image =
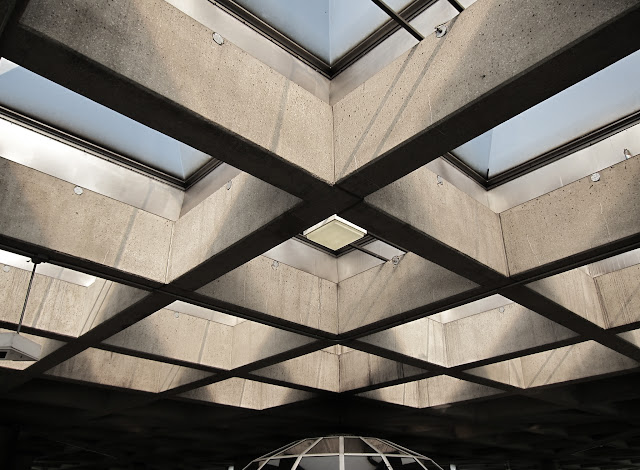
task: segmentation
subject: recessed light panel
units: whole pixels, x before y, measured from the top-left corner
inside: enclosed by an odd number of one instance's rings
[[[366,235],[367,231],[335,215],[329,218],[305,231],[303,235],[312,241],[335,251],[358,240]]]

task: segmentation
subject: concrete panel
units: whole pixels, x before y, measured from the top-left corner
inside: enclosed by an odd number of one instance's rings
[[[500,0],[488,0],[474,5],[456,18],[443,40],[431,35],[348,95],[334,106],[336,180],[346,177],[381,156],[416,136],[424,137],[422,146],[410,142],[403,158],[395,161],[409,167],[408,159],[414,158],[417,165],[427,163],[425,156],[439,156],[587,75],[590,68],[578,70],[572,67],[546,69],[542,67],[564,49],[575,45],[581,38],[637,4],[635,0],[618,0],[607,2],[591,2],[587,5],[578,0],[559,2],[550,0],[505,2]],[[523,92],[517,88],[533,78],[537,78],[537,86]],[[500,92],[502,96],[499,108],[489,106]],[[603,51],[592,54],[592,61],[602,60]],[[459,121],[460,127],[447,127],[448,121]],[[536,70],[536,65],[547,73]]]
[[[422,167],[367,197],[365,201],[380,210],[410,225],[425,234],[471,257],[504,275],[508,275],[505,253],[499,216],[483,205],[443,179],[439,182],[436,174],[426,168]]]
[[[621,270],[600,276],[595,279],[602,301],[606,318],[606,327],[612,327],[619,326],[640,321],[640,265],[636,265]]]
[[[162,0],[144,0],[133,2],[125,0],[78,0],[64,1],[36,0],[30,4],[21,22],[41,34],[96,62],[124,78],[197,115],[263,147],[328,182],[333,180],[331,107],[299,86],[275,72],[228,41],[220,47],[212,41],[212,31]],[[244,156],[228,154],[214,155],[242,169],[235,160]],[[103,97],[115,109],[113,97]],[[170,122],[168,128],[178,125]]]
[[[424,374],[426,370],[404,364],[371,354],[355,350],[339,355],[340,375],[340,390],[341,392],[374,385]]]
[[[423,318],[418,320],[395,327],[361,338],[361,341],[428,362],[446,367],[446,351],[444,329],[445,325],[429,318]]]
[[[113,317],[122,311],[152,294],[146,291],[132,287],[98,278],[92,285],[86,288],[85,297],[85,309],[87,313],[86,318],[81,330],[83,334],[107,320]]]
[[[390,261],[341,282],[338,287],[338,305],[340,329],[341,333],[414,309],[426,306],[432,303],[474,288],[476,284],[453,273],[412,253],[407,253],[396,267]]]
[[[361,396],[415,408],[424,408],[438,406],[463,401],[467,401],[485,397],[500,393],[499,390],[443,375],[408,383],[362,393],[358,394]]]
[[[288,351],[292,349],[312,343],[314,339],[287,331],[282,330],[269,326],[249,321],[245,321],[233,327],[231,363],[233,368],[239,367],[245,365]]]
[[[231,350],[233,334],[233,327],[213,322],[203,319],[163,309],[106,340],[105,344],[173,359],[225,369],[231,369]]]
[[[74,185],[4,159],[0,158],[0,217],[3,222],[0,226],[0,234],[21,240],[160,282],[164,282],[173,223],[167,220],[90,191],[86,190],[79,196],[74,193]]]
[[[311,398],[313,394],[306,392],[239,378],[234,378],[216,383],[180,394],[179,396],[188,399],[208,402],[237,407],[261,410]]]
[[[510,274],[514,275],[629,236],[636,235],[640,232],[640,159],[632,158],[600,172],[600,180],[594,183],[589,176],[557,190],[508,210],[500,214],[504,233],[505,244]]]
[[[288,360],[278,364],[255,371],[253,374],[267,378],[329,391],[334,392],[340,392],[339,367],[339,356],[322,350],[314,352],[303,356]]]
[[[631,343],[640,348],[640,329],[635,329],[637,330],[626,331],[628,332],[620,333],[618,336],[623,339]]]
[[[333,283],[283,264],[274,267],[271,259],[262,256],[256,258],[201,288],[197,292],[209,297],[307,326],[336,334],[338,329],[337,314],[337,285]]]
[[[638,367],[639,363],[635,361],[593,341],[586,342],[564,347],[527,356],[521,358],[522,368],[525,388],[536,387],[610,373]]]
[[[447,356],[447,365],[451,367],[467,363],[478,361],[559,341],[576,336],[574,332],[557,324],[518,304],[513,303],[503,307],[445,324],[444,328]]]
[[[88,349],[46,372],[46,375],[66,378],[79,381],[156,393],[169,389],[181,384],[191,382],[212,375],[205,372],[135,357],[96,349]]]
[[[516,387],[523,388],[524,386],[524,381],[521,360],[520,358],[513,359],[466,370],[465,372],[475,376],[499,382]]]
[[[87,288],[78,285],[36,274],[33,283],[24,317],[23,325],[58,334],[73,337],[77,337],[80,333],[86,315],[85,304],[85,292]],[[22,269],[12,268],[8,272],[0,271],[0,320],[17,325],[22,311],[31,273]]]
[[[169,269],[169,277],[171,281],[257,230],[296,205],[300,200],[246,173],[243,173],[233,179],[229,190],[225,185],[184,215],[176,222],[173,236]]]
[[[541,294],[549,299],[601,327],[605,327],[605,319],[596,287],[596,281],[581,269],[574,269],[569,271],[542,279],[529,284],[528,287]]]

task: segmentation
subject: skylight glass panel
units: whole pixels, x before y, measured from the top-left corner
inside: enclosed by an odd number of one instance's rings
[[[0,59],[0,106],[7,108],[102,147],[175,177],[185,179],[210,160],[210,156],[61,86],[5,59]]]
[[[237,3],[274,28],[330,65],[363,40],[390,19],[379,7],[369,0],[237,0]],[[412,0],[387,0],[387,4],[397,12],[410,4]]]
[[[492,177],[613,122],[640,110],[640,88],[638,84],[638,75],[640,71],[640,50],[604,69],[503,123],[482,135],[455,149],[452,153],[484,177]]]

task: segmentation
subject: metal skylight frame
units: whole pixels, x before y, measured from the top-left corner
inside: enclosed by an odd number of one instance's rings
[[[408,23],[439,0],[415,0],[398,12],[394,12],[381,0],[370,0],[389,16],[389,20],[375,30],[358,44],[331,65],[314,54],[297,42],[288,37],[233,0],[208,0],[212,3],[230,14],[316,70],[327,78],[332,79],[398,30],[405,29],[419,41],[424,38]],[[462,12],[465,8],[456,0],[447,0],[458,12]]]

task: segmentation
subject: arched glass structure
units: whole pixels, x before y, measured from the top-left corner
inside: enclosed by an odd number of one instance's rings
[[[351,436],[328,436],[330,437],[313,438],[297,441],[252,461],[244,470],[420,470],[443,470],[434,461],[422,455],[382,439]]]

